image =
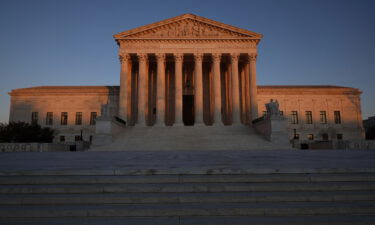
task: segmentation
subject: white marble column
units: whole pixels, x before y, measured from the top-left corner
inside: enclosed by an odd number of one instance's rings
[[[128,122],[128,110],[130,106],[129,96],[130,92],[128,91],[132,88],[128,85],[128,80],[131,75],[129,68],[130,55],[128,54],[121,54],[119,57],[121,65],[120,82],[120,89],[119,110],[118,114],[121,119],[127,122]]]
[[[137,123],[141,126],[146,126],[146,120],[148,108],[148,77],[147,62],[148,58],[147,54],[138,54],[139,66],[139,70],[138,97],[138,114]]]
[[[246,77],[245,70],[246,66],[245,68],[243,65],[241,65],[239,73],[240,74],[241,92],[241,98],[240,96],[241,102],[241,122],[244,124],[248,123],[247,122],[246,118],[247,114],[246,103],[246,90],[245,75]]]
[[[250,95],[251,115],[251,121],[258,118],[258,108],[257,93],[256,74],[256,64],[257,54],[255,53],[251,53],[250,55],[249,53],[250,69]]]
[[[194,76],[195,74],[194,82],[195,80],[194,90],[194,94],[195,100],[194,98],[195,110],[195,116],[194,121],[195,119],[195,124],[193,125],[203,125],[203,77],[202,66],[203,54],[201,53],[196,53],[195,55],[194,53],[195,66],[194,71],[195,69]]]
[[[231,60],[231,66],[232,72],[231,76],[232,84],[231,90],[232,88],[232,125],[237,125],[241,124],[240,116],[241,112],[240,109],[239,96],[240,92],[239,83],[238,64],[239,54],[235,53],[230,54]]]
[[[155,126],[165,126],[165,117],[166,101],[165,84],[166,86],[165,79],[165,61],[166,57],[165,54],[159,53],[161,54],[156,54],[157,62],[157,84],[156,109],[156,117]]]
[[[183,126],[183,108],[182,110],[183,104],[182,99],[183,95],[182,78],[182,72],[183,58],[183,54],[178,53],[174,55],[175,59],[175,121],[174,125],[177,126]]]
[[[244,68],[245,72],[245,100],[246,100],[245,104],[246,118],[246,122],[248,125],[252,125],[251,116],[250,96],[250,84],[249,69],[250,65],[249,67],[250,62],[249,59],[248,59]]]
[[[214,98],[212,102],[213,102],[214,106],[214,114],[212,119],[213,123],[213,125],[223,125],[222,121],[222,117],[221,92],[221,73],[220,68],[221,54],[219,53],[214,53],[213,55],[212,53],[213,65],[213,75],[214,85],[213,83],[214,91]]]

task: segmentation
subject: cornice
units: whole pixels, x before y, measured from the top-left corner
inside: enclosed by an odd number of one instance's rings
[[[248,43],[257,44],[258,41],[253,39],[244,38],[240,39],[236,38],[224,38],[210,39],[190,38],[177,38],[163,39],[147,38],[149,39],[141,38],[134,38],[130,39],[125,39],[119,40],[119,44],[125,43],[123,44],[130,43]]]
[[[314,85],[295,85],[291,86],[285,85],[286,86],[281,85],[269,86],[260,86],[262,85],[258,86],[258,94],[263,95],[261,94],[268,95],[266,94],[273,95],[361,95],[363,92],[356,88],[336,86]]]

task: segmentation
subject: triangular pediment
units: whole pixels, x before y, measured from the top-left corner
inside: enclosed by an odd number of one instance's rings
[[[183,15],[164,20],[156,23],[140,27],[116,34],[114,36],[116,40],[123,39],[202,39],[213,39],[230,38],[261,39],[262,35],[257,33],[225,24],[202,17],[191,14],[183,14]]]

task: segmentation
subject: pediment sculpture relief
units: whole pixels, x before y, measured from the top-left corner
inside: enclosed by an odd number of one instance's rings
[[[146,38],[207,38],[228,37],[247,37],[241,34],[210,25],[202,23],[197,21],[189,20],[184,20],[186,21],[181,21],[144,31],[129,36],[129,37]]]

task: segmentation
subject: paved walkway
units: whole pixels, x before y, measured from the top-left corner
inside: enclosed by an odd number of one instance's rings
[[[121,174],[125,175],[140,174],[219,174],[242,173],[279,173],[338,172],[375,172],[375,150],[317,150],[313,151],[295,150],[253,150],[251,151],[195,151],[191,152],[185,151],[143,152],[35,152],[9,153],[0,153],[0,175],[19,175],[23,174],[40,175],[51,174],[74,175],[108,175]]]

